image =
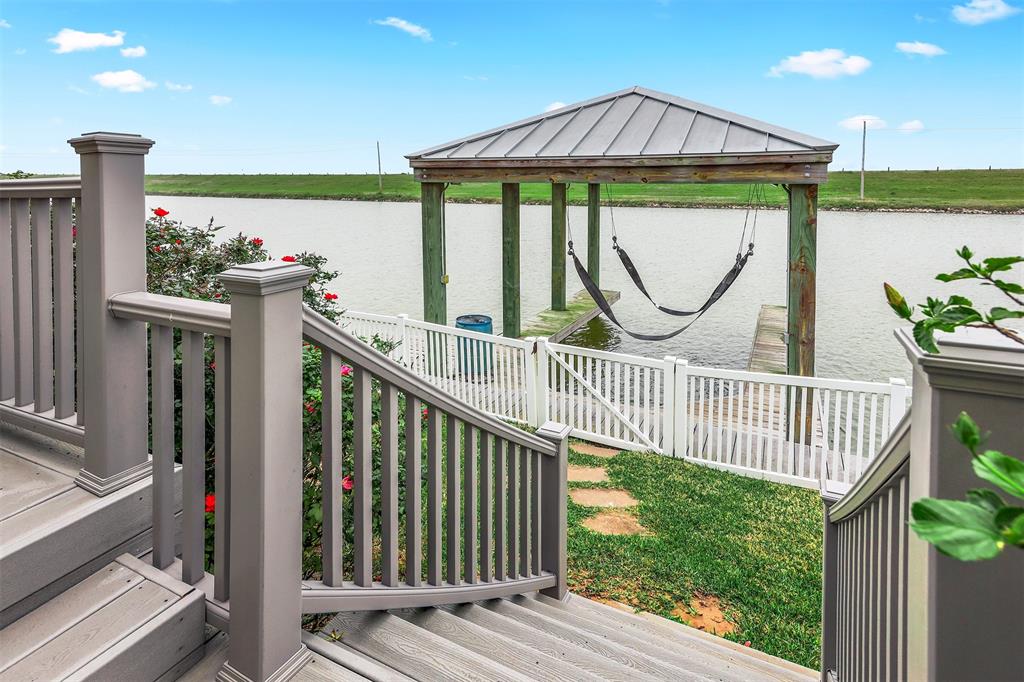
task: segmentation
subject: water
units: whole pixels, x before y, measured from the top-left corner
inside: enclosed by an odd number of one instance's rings
[[[964,283],[944,284],[934,281],[934,274],[961,266],[953,251],[964,243],[983,256],[1024,253],[1024,216],[825,212],[819,215],[817,279],[817,375],[864,380],[909,379],[910,365],[893,336],[898,321],[884,302],[882,281],[891,282],[913,303],[929,295],[964,292],[980,305],[1003,304],[994,290]],[[148,197],[148,207],[163,206],[188,224],[204,224],[212,216],[230,232],[262,237],[274,257],[306,250],[318,251],[341,273],[333,285],[344,307],[359,311],[422,316],[420,204],[305,200]],[[654,357],[676,355],[694,364],[743,369],[746,365],[761,304],[784,304],[787,273],[786,214],[768,210],[759,216],[755,254],[732,289],[688,331],[666,342],[642,342],[623,335],[601,317],[572,339],[582,345]],[[733,262],[744,219],[743,210],[616,208],[614,214],[620,241],[627,248],[654,297],[668,307],[690,309],[700,305]],[[482,313],[494,316],[496,330],[501,328],[501,233],[499,205],[448,204],[447,213],[448,322],[463,313]],[[524,205],[521,220],[522,308],[524,320],[550,304],[550,208]],[[659,313],[635,290],[610,247],[610,223],[607,209],[603,212],[602,287],[623,292],[614,309],[621,322],[634,331],[657,333],[677,328],[681,319]],[[569,223],[576,233],[578,253],[585,264],[586,208],[569,207]],[[567,277],[569,295],[583,288],[569,262]]]

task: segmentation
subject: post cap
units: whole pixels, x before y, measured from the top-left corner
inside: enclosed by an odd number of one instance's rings
[[[67,140],[78,154],[105,153],[136,154],[145,155],[155,142],[138,134],[119,133],[98,131],[97,132],[83,133],[81,136]]]
[[[261,296],[303,287],[307,285],[314,271],[313,269],[297,263],[270,260],[234,266],[217,276],[229,292]]]

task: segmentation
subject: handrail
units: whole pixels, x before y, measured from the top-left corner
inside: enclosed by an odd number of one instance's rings
[[[135,320],[218,336],[231,337],[231,306],[205,301],[136,291],[118,294],[110,297],[108,301],[109,310],[114,316],[122,319]]]
[[[828,518],[833,523],[837,523],[855,514],[865,505],[870,502],[878,491],[884,487],[909,458],[910,454],[911,410],[908,410],[882,447],[880,454],[871,462],[868,468],[855,484],[828,509]],[[822,492],[822,498],[835,499],[835,493],[825,488]]]
[[[429,404],[457,418],[502,438],[548,456],[557,456],[559,448],[551,442],[523,431],[473,408],[439,389],[360,340],[345,332],[333,322],[304,305],[303,310],[303,336],[309,342],[329,350],[370,371],[382,380],[405,392],[416,395]]]
[[[67,177],[53,177],[14,179],[0,179],[0,198],[8,199],[29,198],[76,198],[81,196],[81,178],[77,176],[69,176]]]

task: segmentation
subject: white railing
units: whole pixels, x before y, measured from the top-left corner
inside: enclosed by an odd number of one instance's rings
[[[823,479],[842,486],[852,485],[866,469],[907,407],[907,384],[899,378],[883,383],[770,374],[692,366],[674,357],[655,359],[551,343],[544,339],[510,339],[397,317],[348,311],[340,325],[350,333],[370,341],[375,336],[398,344],[390,355],[438,387],[480,409],[505,419],[536,426],[550,419],[570,426],[573,436],[624,449],[649,450],[737,473],[815,489]]]

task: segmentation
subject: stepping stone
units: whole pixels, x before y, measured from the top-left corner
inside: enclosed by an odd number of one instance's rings
[[[568,467],[568,481],[575,482],[604,482],[608,481],[607,471],[600,467],[591,467],[574,465],[570,464]]]
[[[592,507],[617,508],[635,507],[639,502],[626,491],[622,490],[593,488],[575,488],[570,490],[569,494],[573,501],[580,505]]]
[[[582,521],[582,525],[595,532],[607,535],[632,535],[647,534],[647,529],[640,524],[634,515],[622,510],[610,510],[601,512]]]
[[[621,451],[610,448],[585,442],[575,442],[570,444],[570,449],[580,454],[590,455],[605,458],[610,458],[616,456]]]

